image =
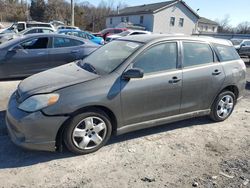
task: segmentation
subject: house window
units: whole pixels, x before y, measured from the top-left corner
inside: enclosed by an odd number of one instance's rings
[[[205,26],[205,30],[207,31],[208,30],[208,26]]]
[[[112,24],[112,18],[110,18],[110,24]]]
[[[129,17],[126,17],[126,22],[129,22]]]
[[[124,22],[124,17],[121,17],[121,22]]]
[[[212,28],[213,32],[215,32],[215,27]]]
[[[144,16],[140,16],[140,24],[143,24],[144,18]]]
[[[175,24],[175,17],[171,17],[170,20],[170,26],[174,26]]]
[[[180,18],[179,21],[179,26],[182,27],[183,27],[184,23],[184,18]]]

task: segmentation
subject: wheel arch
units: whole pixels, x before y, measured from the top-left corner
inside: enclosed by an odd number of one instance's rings
[[[62,124],[57,133],[56,138],[56,145],[57,150],[62,151],[63,141],[63,132],[65,128],[69,123],[73,117],[79,114],[90,111],[96,111],[100,110],[106,114],[109,118],[111,122],[112,128],[112,133],[110,134],[114,134],[116,132],[117,128],[117,119],[113,111],[108,108],[104,106],[98,105],[91,105],[93,106],[89,106],[81,108],[75,111],[70,114],[69,113],[69,118]]]

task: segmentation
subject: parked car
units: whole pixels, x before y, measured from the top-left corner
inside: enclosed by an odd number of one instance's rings
[[[98,37],[101,37],[105,40],[107,36],[114,35],[112,34],[117,34],[127,30],[127,28],[109,28],[105,29],[97,33],[94,33],[92,34]]]
[[[7,33],[17,33],[10,27],[5,27],[7,28],[0,29],[0,36]]]
[[[73,26],[68,26],[62,25],[64,26],[58,26],[57,29],[58,31],[62,29],[69,29],[80,30],[79,27]]]
[[[233,46],[227,41],[216,39],[208,39],[204,38],[156,35],[135,35],[118,39],[96,50],[83,60],[64,65],[29,77],[20,83],[16,92],[11,96],[8,106],[6,120],[11,139],[15,144],[29,149],[53,151],[64,143],[69,150],[77,154],[85,154],[96,151],[104,145],[109,139],[111,134],[117,135],[140,129],[200,116],[210,115],[211,119],[217,122],[223,121],[230,116],[238,99],[242,97],[246,82],[246,68]]]
[[[242,56],[248,56],[250,59],[250,39],[231,39],[231,41],[233,44],[235,48],[241,57]]]
[[[2,35],[0,35],[0,44],[8,41],[14,38],[16,38],[20,37],[24,35],[38,33],[53,33],[56,31],[52,28],[44,27],[32,27],[34,28],[29,28],[18,33],[10,33]]]
[[[108,36],[107,36],[105,41],[106,43],[111,41],[125,36],[134,35],[146,34],[150,34],[152,33],[148,31],[138,30],[128,30],[121,32],[121,33]]]
[[[95,43],[101,45],[105,44],[104,43],[104,39],[101,37],[97,37],[93,35],[88,32],[74,29],[62,29],[58,31],[59,34],[63,34],[72,35],[82,38],[90,40]]]
[[[95,50],[100,46],[86,40],[77,37],[64,35],[54,34],[31,34],[18,38],[14,39],[0,45],[0,79],[23,78],[42,71],[61,65],[71,62],[78,59],[82,59]]]
[[[31,21],[27,22],[19,22],[13,23],[11,27],[8,29],[17,30],[17,32],[20,32],[27,29],[27,28],[36,27],[46,27],[54,29],[54,26],[49,23],[39,22],[34,21]]]
[[[0,29],[4,29],[6,27],[4,25],[0,23]]]

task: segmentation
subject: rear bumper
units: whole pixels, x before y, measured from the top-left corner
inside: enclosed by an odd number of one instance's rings
[[[56,151],[56,136],[59,129],[63,123],[67,118],[63,116],[46,116],[40,111],[32,113],[27,113],[18,109],[16,101],[13,95],[9,102],[6,117],[6,123],[9,135],[14,144],[27,149],[37,150],[50,151]]]

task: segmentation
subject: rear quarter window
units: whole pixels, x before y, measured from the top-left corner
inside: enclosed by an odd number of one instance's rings
[[[229,46],[217,44],[214,44],[215,47],[217,51],[219,57],[221,61],[227,61],[236,60],[240,59],[240,57],[237,52],[233,46]]]

